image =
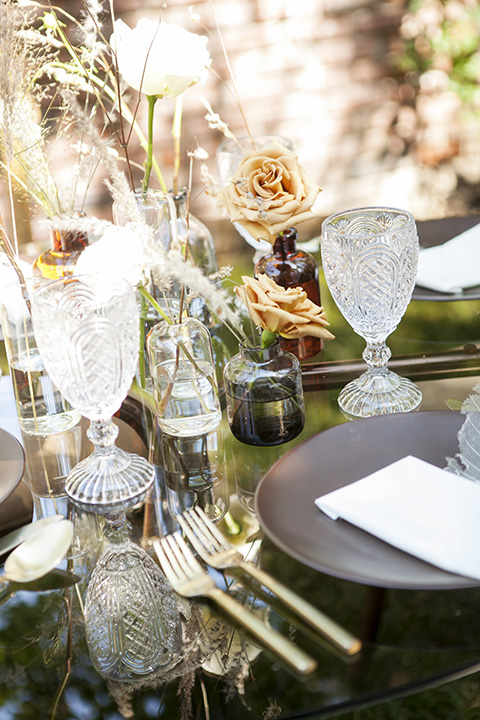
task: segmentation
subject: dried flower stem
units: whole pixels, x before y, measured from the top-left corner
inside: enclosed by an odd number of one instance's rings
[[[213,1],[209,0],[209,4],[212,12],[216,28],[219,38],[223,54],[232,86],[235,98],[245,126],[248,135],[251,141],[253,149],[255,146],[252,134],[249,127],[235,80],[222,34],[214,8]]]

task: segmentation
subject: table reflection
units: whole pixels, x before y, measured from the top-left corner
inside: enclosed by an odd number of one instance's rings
[[[320,356],[302,366],[307,409],[304,431],[290,443],[274,448],[248,447],[231,436],[224,416],[217,430],[203,437],[186,439],[162,436],[133,393],[124,405],[120,422],[127,421],[127,433],[118,439],[126,449],[142,452],[154,462],[156,478],[154,491],[146,504],[135,506],[128,512],[133,545],[152,557],[152,539],[178,529],[175,515],[199,504],[240,551],[365,641],[363,652],[352,660],[342,658],[258,586],[212,571],[216,581],[282,633],[292,637],[319,662],[316,673],[300,681],[210,605],[175,598],[175,607],[170,606],[173,643],[164,655],[156,618],[143,614],[147,592],[138,600],[134,572],[122,570],[122,550],[108,566],[112,579],[95,563],[105,548],[101,534],[82,556],[67,559],[63,567],[80,577],[74,588],[58,587],[40,592],[23,590],[0,600],[0,676],[4,681],[2,700],[11,720],[23,720],[35,713],[39,718],[108,718],[133,717],[137,720],[209,717],[213,720],[257,720],[262,717],[309,718],[333,717],[354,709],[444,683],[480,669],[479,588],[442,591],[384,590],[334,578],[301,564],[265,539],[254,512],[254,494],[263,475],[282,455],[315,433],[346,421],[337,404],[338,391],[359,372],[362,346],[338,316],[322,279],[322,298],[337,338]],[[444,410],[467,397],[480,376],[479,299],[452,302],[416,301],[414,296],[399,330],[392,336],[393,368],[418,382],[424,398],[421,410]],[[52,478],[62,475],[70,463],[68,445],[59,446],[48,461]],[[120,624],[127,621],[132,645],[121,640]],[[38,451],[30,453],[31,472],[38,472]],[[130,662],[135,647],[143,658],[143,665]],[[153,581],[156,594],[164,597],[164,588]],[[228,356],[220,342],[221,362]],[[125,554],[130,558],[131,544],[125,543]],[[121,603],[125,586],[131,594]]]
[[[161,433],[157,434],[162,464],[157,466],[157,479],[160,484],[160,497],[166,497],[169,515],[173,517],[197,505],[214,521],[219,521],[228,510],[229,505],[227,472],[223,436],[224,431],[221,426],[206,434],[194,437],[175,437]]]

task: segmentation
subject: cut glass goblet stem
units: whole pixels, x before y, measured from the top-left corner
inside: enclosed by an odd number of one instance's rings
[[[389,370],[387,366],[387,361],[391,354],[389,349],[385,344],[374,350],[384,358],[384,364],[379,364],[371,361],[370,352],[373,346],[368,344],[362,355],[368,366],[367,371],[346,385],[339,394],[338,403],[345,415],[353,417],[362,417],[381,414],[404,412],[409,412],[418,408],[422,400],[422,395],[420,390],[412,381]]]
[[[66,492],[73,502],[84,509],[103,515],[113,516],[124,512],[134,504],[143,500],[154,479],[154,469],[144,458],[138,455],[126,452],[114,444],[118,433],[118,428],[111,419],[92,421],[86,434],[94,446],[94,453],[76,465],[67,477]]]

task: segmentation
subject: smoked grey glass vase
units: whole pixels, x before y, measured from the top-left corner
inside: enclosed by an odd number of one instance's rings
[[[245,343],[240,343],[239,352],[226,365],[224,371],[224,383],[227,414],[231,432],[239,440],[247,445],[264,446],[283,444],[293,439],[302,431],[305,421],[304,400],[300,362],[293,354],[282,351],[278,338],[269,347],[263,348],[258,345],[249,346]]]

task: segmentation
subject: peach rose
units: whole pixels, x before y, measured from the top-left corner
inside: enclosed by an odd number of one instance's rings
[[[321,189],[315,184],[301,167],[295,154],[277,142],[273,142],[268,147],[257,151],[253,150],[246,153],[234,175],[233,180],[226,185],[221,194],[221,199],[231,221],[240,223],[256,240],[266,240],[273,244],[277,235],[288,227],[298,224],[315,216],[311,209]]]
[[[311,301],[304,290],[300,287],[286,289],[280,286],[265,274],[260,274],[257,280],[246,276],[241,276],[245,286],[235,288],[237,295],[244,301],[255,325],[288,339],[293,339],[305,336],[313,336],[329,340],[335,338],[325,327],[329,325],[324,309]]]

